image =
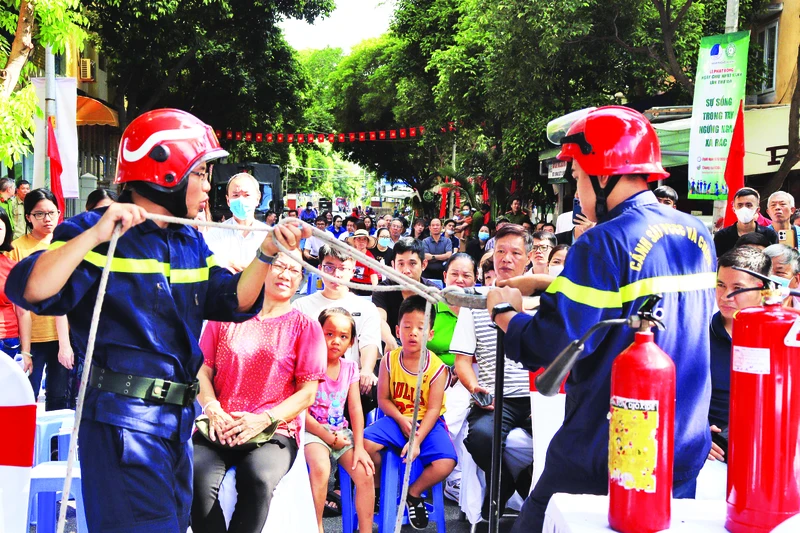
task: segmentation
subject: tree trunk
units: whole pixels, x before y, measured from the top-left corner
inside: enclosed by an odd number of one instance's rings
[[[791,100],[788,130],[788,150],[778,170],[769,180],[761,192],[762,201],[765,202],[769,195],[779,190],[783,185],[786,178],[794,166],[800,163],[800,45],[798,49],[795,73],[795,85]]]
[[[4,69],[0,71],[0,79],[3,83],[0,87],[0,93],[9,97],[16,87],[23,67],[34,50],[32,37],[35,19],[35,10],[36,0],[21,0],[17,28],[8,59]]]

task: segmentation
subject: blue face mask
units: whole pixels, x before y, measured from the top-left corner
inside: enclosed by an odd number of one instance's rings
[[[781,277],[776,275],[773,275],[769,277],[773,281],[777,282],[780,286],[788,288],[791,280],[786,278]]]
[[[470,210],[463,210],[462,213],[462,215],[467,216],[470,214]]]
[[[381,238],[379,239],[378,240],[378,245],[382,246],[383,247],[388,247],[391,243],[391,239],[389,238]]]
[[[246,197],[239,197],[230,201],[230,208],[234,217],[241,220],[245,220],[249,218],[254,214],[257,202],[256,198]]]
[[[486,232],[479,232],[478,234],[478,238],[482,241],[486,241],[490,238],[490,234]]]

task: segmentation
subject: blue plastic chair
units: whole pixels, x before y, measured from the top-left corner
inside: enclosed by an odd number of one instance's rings
[[[386,448],[382,453],[380,508],[378,527],[379,533],[390,533],[394,531],[397,510],[400,500],[402,481],[406,466],[400,456],[392,450]],[[443,487],[440,483],[431,488],[433,504],[425,503],[430,520],[436,524],[438,533],[446,533]],[[417,459],[411,465],[412,470],[410,479],[412,483],[421,473],[423,469],[421,462]],[[404,510],[403,524],[408,524],[407,514]],[[427,493],[421,496],[426,497]]]
[[[309,295],[314,294],[318,290],[317,286],[320,279],[319,275],[309,272],[308,283],[307,282],[306,294]]]
[[[76,413],[72,410],[60,410],[45,412],[37,415],[35,440],[34,445],[34,465],[51,460],[52,439],[58,435],[64,422],[72,422]]]
[[[37,465],[32,469],[29,502],[29,512],[31,512],[38,497],[37,525],[37,533],[55,533],[56,529],[58,495],[62,489],[66,474],[66,461],[49,461]],[[77,529],[78,533],[88,533],[82,494],[81,476],[80,467],[76,464],[73,471],[70,494],[76,501]]]

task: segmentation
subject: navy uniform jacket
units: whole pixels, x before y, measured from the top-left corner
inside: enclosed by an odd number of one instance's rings
[[[197,230],[187,226],[173,226],[163,230],[149,220],[126,231],[118,242],[101,314],[94,356],[94,364],[118,372],[191,384],[204,361],[198,344],[203,320],[242,322],[260,310],[263,293],[249,313],[238,313],[237,285],[239,277],[216,265],[212,253]],[[72,335],[79,352],[85,353],[97,291],[109,244],[105,242],[88,253],[59,293],[37,304],[26,303],[23,294],[34,264],[41,252],[30,255],[11,270],[6,287],[7,295],[14,303],[41,315],[68,315]],[[83,416],[89,419],[180,441],[189,440],[195,415],[195,406],[184,407],[154,403],[88,388],[86,396]],[[58,248],[97,223],[105,209],[79,214],[57,226],[50,249]]]
[[[658,293],[665,297],[658,306],[663,309],[667,331],[654,333],[656,342],[675,361],[677,378],[675,428],[674,478],[678,482],[696,475],[706,459],[710,446],[708,415],[710,396],[709,327],[714,300],[716,258],[712,239],[704,225],[696,218],[659,204],[651,192],[645,191],[630,198],[610,211],[607,220],[584,234],[568,252],[564,270],[541,297],[539,312],[533,317],[520,313],[511,320],[505,339],[506,355],[532,370],[548,365],[569,342],[580,337],[593,325],[603,320],[628,317],[636,312],[646,297]],[[570,492],[586,488],[585,492],[606,493],[608,481],[608,463],[610,376],[613,359],[633,342],[634,332],[625,325],[599,331],[589,338],[585,351],[568,378],[564,424],[550,443],[543,479],[559,477],[571,480]]]

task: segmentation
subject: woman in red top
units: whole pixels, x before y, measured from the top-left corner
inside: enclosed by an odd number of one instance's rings
[[[230,531],[261,532],[266,521],[274,489],[290,468],[297,454],[301,413],[315,402],[318,383],[326,378],[327,350],[319,322],[292,308],[291,300],[302,278],[302,268],[292,256],[278,253],[265,279],[263,308],[258,315],[242,323],[224,323],[209,321],[200,340],[205,361],[198,375],[200,386],[198,400],[209,420],[209,439],[198,431],[194,435],[194,495],[192,503],[192,528],[195,533],[212,533]],[[226,472],[232,466],[236,466],[237,501],[228,530],[218,499],[219,489]],[[273,420],[282,421],[270,441],[254,449],[242,445],[271,425]]]
[[[5,288],[7,278],[11,268],[17,263],[5,254],[13,249],[11,245],[13,235],[8,215],[4,209],[0,207],[0,252],[4,252],[0,256],[0,349],[14,359],[20,352],[20,344],[18,322],[14,306],[6,297]]]
[[[377,242],[376,238],[372,236],[364,229],[358,229],[354,234],[346,239],[347,243],[374,260],[374,256],[367,248],[374,248]],[[378,285],[378,274],[372,269],[363,263],[357,261],[351,282],[368,286]],[[371,296],[371,291],[353,289],[350,291],[359,296]]]

